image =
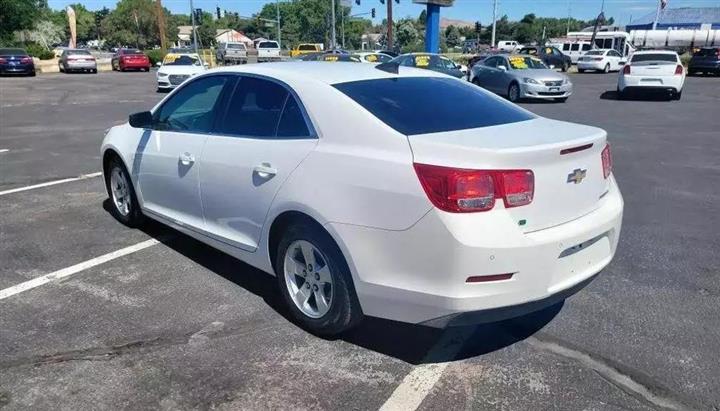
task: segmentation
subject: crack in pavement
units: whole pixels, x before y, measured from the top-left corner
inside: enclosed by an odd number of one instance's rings
[[[212,339],[222,338],[230,336],[245,336],[259,333],[277,328],[277,321],[269,322],[263,319],[249,320],[236,328],[225,328],[224,323],[217,321],[212,323],[198,331],[174,336],[158,336],[140,339],[124,343],[97,347],[92,347],[56,353],[38,355],[0,362],[0,370],[29,366],[38,366],[76,361],[107,361],[128,353],[139,352],[158,347],[163,347],[183,345],[197,346],[205,343]]]
[[[538,332],[525,340],[531,346],[539,350],[546,351],[577,362],[594,372],[611,385],[655,408],[675,410],[707,409],[707,406],[690,405],[687,401],[680,400],[677,395],[650,378],[637,372],[596,355],[584,352],[576,348],[572,348],[566,343]]]

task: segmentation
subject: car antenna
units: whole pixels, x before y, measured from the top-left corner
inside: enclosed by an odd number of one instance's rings
[[[376,69],[387,72],[393,74],[398,74],[399,72],[399,68],[400,66],[398,62],[389,61],[389,62],[382,63],[375,66]]]

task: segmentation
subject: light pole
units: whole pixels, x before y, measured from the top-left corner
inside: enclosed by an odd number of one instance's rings
[[[192,26],[193,38],[194,51],[197,55],[198,51],[197,40],[196,26],[195,15],[195,11],[193,3],[193,0],[190,0],[191,16],[191,22]]]
[[[494,0],[493,5],[493,24],[492,29],[491,48],[495,48],[496,31],[497,11],[497,0]]]
[[[331,34],[332,32],[331,43],[332,49],[333,51],[336,47],[336,21],[335,8],[335,4],[336,0],[331,0],[331,12],[332,16],[331,20],[332,28]]]
[[[276,0],[276,11],[277,31],[278,47],[281,48],[281,36],[280,17],[279,0]]]

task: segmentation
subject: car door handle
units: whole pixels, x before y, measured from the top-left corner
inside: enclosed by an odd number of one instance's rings
[[[256,174],[262,178],[268,178],[273,176],[277,174],[277,169],[273,168],[272,167],[270,163],[264,162],[259,165],[254,167],[254,169],[253,169]]]
[[[182,165],[187,166],[192,165],[195,161],[195,159],[193,155],[187,152],[184,153],[179,156],[179,159]]]

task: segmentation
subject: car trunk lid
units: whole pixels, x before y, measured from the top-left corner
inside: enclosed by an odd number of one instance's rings
[[[525,233],[555,226],[576,219],[595,210],[609,186],[608,180],[604,177],[601,154],[606,144],[606,132],[597,128],[541,118],[531,120],[482,128],[409,136],[415,163],[467,169],[488,170],[531,170],[534,174],[534,198],[530,204],[505,210],[516,221],[521,224]],[[504,207],[502,202],[497,202],[493,211]]]

